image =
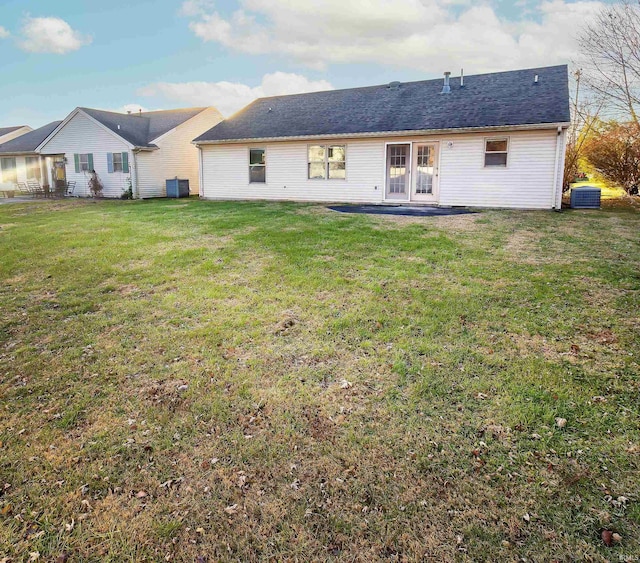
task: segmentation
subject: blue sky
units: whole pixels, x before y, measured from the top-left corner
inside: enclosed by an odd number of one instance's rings
[[[0,126],[26,124],[36,127],[65,116],[77,105],[122,111],[126,107],[157,109],[215,104],[227,116],[258,96],[429,78],[465,67],[465,74],[568,62],[576,55],[574,34],[602,5],[597,1],[525,0],[478,3],[471,0],[361,0],[353,3],[342,0],[141,0],[65,0],[54,3],[49,0],[0,0]]]

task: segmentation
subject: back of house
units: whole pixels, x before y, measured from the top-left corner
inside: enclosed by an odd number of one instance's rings
[[[198,152],[191,142],[194,136],[200,134],[219,122],[223,116],[213,107],[186,108],[161,111],[130,113],[126,114],[83,107],[79,107],[72,111],[38,146],[38,151],[50,161],[56,175],[55,184],[73,185],[73,195],[90,196],[89,181],[94,170],[103,186],[102,195],[106,197],[120,197],[128,191],[135,198],[162,197],[166,195],[165,181],[176,177],[189,180],[191,193],[199,193],[199,177]]]
[[[254,199],[414,204],[545,209],[560,208],[566,130],[570,121],[567,66],[565,65],[451,78],[404,83],[394,82],[384,85],[259,99],[194,140],[200,151],[201,197],[212,199]]]

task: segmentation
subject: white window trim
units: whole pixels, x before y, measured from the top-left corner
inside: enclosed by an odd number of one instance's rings
[[[90,172],[89,167],[89,153],[78,153],[78,165],[79,171],[80,173],[85,172]],[[83,157],[86,157],[86,169],[84,168],[83,167]]]
[[[112,152],[113,164],[113,173],[118,173],[116,172],[122,173],[123,171],[123,161],[122,152],[114,152],[113,154]],[[116,169],[116,156],[119,156],[120,160],[119,165],[119,169]]]
[[[306,164],[307,172],[307,180],[312,181],[339,181],[346,182],[348,178],[347,171],[347,157],[348,147],[347,143],[318,142],[316,143],[311,143],[307,144]],[[328,148],[336,146],[344,147],[345,178],[329,178],[329,171]],[[311,161],[309,159],[309,149],[313,146],[325,146],[324,167],[326,178],[309,178],[309,165]],[[317,163],[321,161],[313,161]]]
[[[492,169],[507,169],[509,166],[510,156],[509,158],[510,150],[510,136],[492,136],[490,137],[484,137],[483,142],[482,162],[483,168]],[[506,161],[505,165],[486,165],[486,154],[506,154]],[[506,139],[507,145],[506,151],[487,151],[487,142],[492,141],[502,141]]]
[[[268,183],[267,170],[268,154],[266,146],[249,146],[247,150],[247,164],[248,184],[266,185]],[[264,156],[265,164],[263,165],[265,170],[265,182],[252,182],[251,179],[251,150],[264,150]]]

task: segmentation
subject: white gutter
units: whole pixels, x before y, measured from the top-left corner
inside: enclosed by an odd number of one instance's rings
[[[206,145],[231,144],[253,142],[264,142],[293,141],[313,139],[329,139],[338,138],[342,139],[363,138],[374,138],[419,136],[439,134],[455,134],[482,132],[520,131],[565,128],[569,126],[569,122],[558,122],[556,123],[515,125],[483,127],[451,128],[393,131],[374,132],[329,134],[280,137],[242,138],[234,139],[191,141],[197,146]]]
[[[552,208],[558,211],[559,207],[557,201],[558,189],[558,185],[562,183],[562,177],[559,170],[560,155],[560,151],[561,139],[563,139],[563,128],[560,126],[557,127],[556,146],[555,156],[554,173],[553,191],[552,200]]]
[[[134,199],[139,199],[139,184],[138,173],[137,160],[136,156],[140,149],[133,149],[132,151],[134,171],[135,180],[134,185],[134,191],[133,195]]]

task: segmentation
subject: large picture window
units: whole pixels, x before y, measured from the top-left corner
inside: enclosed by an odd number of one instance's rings
[[[508,138],[504,137],[505,138],[497,138],[485,139],[485,154],[484,163],[485,167],[507,167],[508,143]]]
[[[308,148],[308,179],[346,179],[346,145],[310,145]]]
[[[249,179],[250,183],[266,183],[266,151],[262,148],[251,148],[249,156]]]

